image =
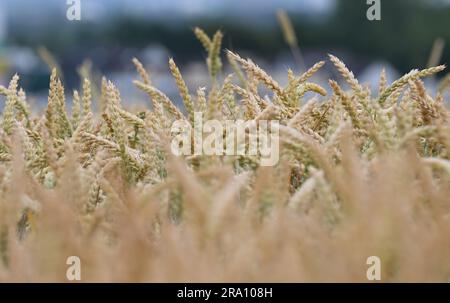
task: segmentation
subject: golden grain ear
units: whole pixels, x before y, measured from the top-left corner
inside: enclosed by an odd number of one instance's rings
[[[4,130],[6,134],[11,135],[13,130],[15,115],[15,105],[18,99],[17,92],[19,77],[16,73],[12,78],[9,84],[7,92],[7,96],[5,106],[3,110],[2,124]]]
[[[136,69],[140,76],[143,82],[148,85],[151,85],[151,82],[150,77],[148,73],[145,69],[143,65],[137,58],[133,58],[132,61],[136,68]]]
[[[382,106],[386,100],[391,94],[407,85],[410,80],[431,76],[444,70],[447,67],[444,65],[440,65],[440,66],[428,68],[420,71],[416,69],[411,71],[399,79],[395,81],[387,88],[383,92],[380,96],[378,101]]]
[[[75,130],[76,129],[80,120],[81,110],[81,103],[79,94],[77,90],[74,90],[73,92],[72,105],[72,126]]]
[[[286,94],[279,84],[262,69],[255,64],[249,59],[245,60],[238,55],[228,50],[228,54],[235,60],[240,63],[247,72],[253,77],[260,82],[261,82],[274,92],[276,93],[283,103],[283,104],[287,104],[287,96]]]
[[[90,79],[85,78],[83,82],[83,87],[82,106],[82,115],[85,116],[90,112],[91,112],[92,97],[91,88],[91,84],[89,80]]]
[[[201,29],[197,27],[193,30],[198,40],[200,41],[208,54],[207,61],[208,70],[214,82],[215,79],[222,67],[222,62],[220,56],[223,34],[219,29],[210,40],[209,36]]]
[[[202,44],[206,51],[209,53],[211,48],[212,42],[211,40],[205,32],[201,29],[197,27],[195,27],[194,32],[197,38]]]
[[[359,98],[364,99],[367,97],[367,96],[364,90],[357,80],[354,75],[345,65],[340,59],[330,54],[329,55],[330,61],[332,62],[346,81],[350,86],[354,92]]]
[[[214,80],[216,76],[217,76],[222,67],[222,63],[220,55],[223,36],[222,32],[219,30],[214,34],[210,49],[209,48],[209,53],[207,61],[210,72],[211,75]]]
[[[187,111],[189,120],[193,125],[194,115],[194,105],[191,98],[188,88],[182,76],[180,71],[171,57],[169,60],[169,67],[172,74],[175,80],[185,107]]]

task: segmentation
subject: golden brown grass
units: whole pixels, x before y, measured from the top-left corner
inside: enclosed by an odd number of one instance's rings
[[[8,87],[0,87],[5,104],[1,121],[0,146],[0,281],[66,281],[67,257],[75,255],[81,258],[82,281],[365,281],[368,256],[380,256],[382,263],[382,281],[448,281],[450,277],[450,114],[440,94],[434,96],[425,90],[420,78],[439,72],[443,67],[415,70],[389,85],[383,73],[380,77],[380,96],[372,96],[337,57],[329,57],[351,88],[345,91],[335,80],[330,81],[333,94],[327,100],[305,99],[306,91],[326,95],[326,89],[307,81],[325,62],[319,62],[301,76],[289,71],[289,83],[283,86],[250,60],[230,52],[227,56],[236,73],[221,82],[220,31],[211,38],[199,28],[194,31],[208,53],[207,62],[211,79],[209,88],[196,88],[197,95],[192,97],[173,59],[168,62],[188,114],[184,115],[165,94],[153,86],[150,76],[138,60],[133,60],[141,80],[134,83],[151,98],[151,106],[138,112],[127,111],[116,87],[105,79],[102,83],[102,96],[95,100],[89,79],[83,80],[83,92],[73,94],[73,109],[70,115],[66,109],[64,88],[56,70],[51,74],[48,106],[43,116],[29,111],[25,93],[19,87],[19,77],[14,75]],[[221,120],[243,118],[248,120],[280,119],[280,162],[275,167],[259,167],[257,157],[206,156],[174,157],[168,149],[170,123],[177,118],[191,121],[194,110]],[[273,92],[270,96],[260,96],[260,83]],[[103,103],[102,112],[92,113],[91,106]]]

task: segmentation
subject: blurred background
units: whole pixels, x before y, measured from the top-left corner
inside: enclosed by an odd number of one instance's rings
[[[21,86],[39,100],[47,93],[49,72],[48,63],[58,64],[63,74],[66,87],[70,89],[79,88],[79,74],[91,70],[93,75],[105,75],[117,84],[126,100],[132,102],[143,96],[137,94],[131,83],[136,76],[131,60],[134,56],[139,58],[150,72],[156,86],[171,96],[176,94],[175,85],[169,74],[167,63],[169,57],[174,57],[192,90],[209,82],[204,61],[206,54],[192,32],[195,26],[201,27],[210,35],[220,28],[225,35],[223,47],[236,51],[243,56],[249,56],[282,83],[286,80],[286,69],[291,68],[297,73],[302,72],[283,36],[276,14],[279,9],[286,11],[292,23],[304,63],[307,67],[326,58],[326,53],[333,53],[342,59],[363,83],[376,83],[382,66],[386,68],[389,82],[413,68],[426,68],[433,51],[436,63],[449,63],[450,52],[450,0],[381,0],[381,21],[367,21],[366,14],[368,7],[365,0],[147,0],[81,0],[81,21],[70,21],[65,17],[68,6],[65,0],[0,0],[0,84],[5,86],[15,71],[21,75]],[[323,69],[324,77],[336,77],[330,63]]]

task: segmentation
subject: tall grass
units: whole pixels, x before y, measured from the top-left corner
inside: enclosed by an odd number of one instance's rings
[[[170,58],[168,65],[186,109],[182,110],[152,83],[151,76],[137,58],[133,60],[140,78],[133,82],[149,101],[149,107],[136,113],[127,109],[116,86],[105,78],[100,85],[101,95],[94,99],[90,80],[84,78],[82,92],[73,92],[73,107],[70,113],[66,107],[66,91],[55,68],[51,74],[47,109],[41,116],[30,108],[25,92],[21,89],[18,74],[13,77],[8,87],[0,87],[5,104],[1,121],[0,144],[0,281],[66,281],[66,258],[80,256],[82,281],[366,281],[366,258],[376,255],[382,260],[382,281],[449,281],[450,270],[450,119],[442,95],[427,92],[421,79],[443,70],[443,66],[414,70],[391,84],[381,75],[378,97],[359,82],[342,61],[330,54],[330,59],[349,86],[344,87],[330,79],[330,90],[308,81],[326,62],[319,62],[300,76],[289,71],[287,84],[283,86],[252,61],[229,51],[226,56],[234,71],[232,75],[222,76],[221,32],[211,37],[198,28],[194,32],[205,48],[211,81],[206,87],[188,88],[176,63]],[[280,161],[274,167],[260,167],[256,156],[173,156],[168,147],[171,139],[170,126],[175,119],[183,119],[190,123],[195,110],[215,119],[276,119],[280,121]],[[306,99],[307,92],[329,96]],[[271,92],[267,97],[260,94],[262,85]],[[92,112],[93,103],[101,111]]]

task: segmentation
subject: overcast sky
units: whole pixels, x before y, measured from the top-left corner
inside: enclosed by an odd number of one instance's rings
[[[256,14],[273,12],[275,9],[280,8],[305,12],[316,13],[325,12],[333,8],[334,0],[80,0],[83,12],[92,15],[107,15],[113,12],[152,15],[159,15],[169,11],[173,14],[163,16],[169,18],[181,14],[187,16],[201,14],[247,14],[252,13]],[[43,14],[47,15],[54,10],[59,10],[64,11],[67,6],[66,0],[0,0],[0,11],[5,10],[11,15],[15,16],[20,15],[24,16],[31,15],[38,16]],[[426,2],[435,3],[439,2],[450,3],[450,0],[428,0]]]
[[[331,8],[334,0],[80,0],[82,8],[82,12],[89,16],[106,17],[113,12],[123,14],[132,14],[160,16],[166,18],[170,18],[177,15],[192,16],[206,14],[229,14],[233,15],[270,13],[279,8],[284,8],[289,10],[306,11],[313,13],[321,12],[325,12]],[[64,11],[67,5],[65,0],[0,0],[0,11],[5,11],[8,17],[22,17],[27,19],[31,16],[38,18],[42,16],[47,16],[53,11]],[[171,14],[163,14],[166,12],[171,12]]]

